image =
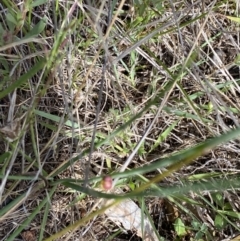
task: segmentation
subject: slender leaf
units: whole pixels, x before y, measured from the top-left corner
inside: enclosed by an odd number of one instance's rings
[[[18,88],[28,81],[31,78],[39,71],[43,68],[46,62],[46,60],[44,59],[42,59],[34,65],[27,73],[23,75],[11,85],[4,90],[0,92],[0,99],[4,97],[10,93],[17,88]]]
[[[47,17],[45,15],[31,30],[31,31],[26,34],[23,39],[26,39],[31,37],[35,37],[39,34],[45,29],[47,21]]]
[[[227,16],[226,15],[227,18],[235,22],[240,23],[240,18],[239,17]]]
[[[39,6],[44,4],[48,2],[48,0],[36,0],[32,1],[32,3],[30,5],[31,8]]]
[[[6,241],[14,241],[19,234],[26,228],[24,227],[28,227],[32,221],[44,206],[49,201],[49,197],[45,197],[38,205],[35,209],[19,226],[8,238]],[[56,189],[56,187],[53,187],[51,191],[49,193],[50,198],[54,193]]]

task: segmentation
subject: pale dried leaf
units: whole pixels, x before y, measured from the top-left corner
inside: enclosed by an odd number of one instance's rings
[[[20,131],[20,119],[18,118],[16,118],[13,122],[7,125],[2,128],[0,128],[0,132],[6,136],[6,139],[7,137],[9,141],[12,141],[16,139]]]
[[[115,205],[111,207],[107,210],[105,212],[109,219],[118,225],[120,225],[120,224],[127,230],[135,231],[137,235],[143,239],[145,241],[154,241],[158,240],[158,239],[149,221],[145,215],[143,219],[141,217],[141,209],[130,199],[126,199]],[[143,222],[144,231],[142,232],[141,226],[142,219],[144,223]],[[108,205],[113,201],[112,199],[105,204]],[[144,237],[141,237],[143,233]]]

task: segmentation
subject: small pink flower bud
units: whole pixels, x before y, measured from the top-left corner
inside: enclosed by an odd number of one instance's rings
[[[111,177],[109,176],[105,176],[102,181],[102,186],[104,190],[110,190],[112,187],[112,183],[113,181]]]

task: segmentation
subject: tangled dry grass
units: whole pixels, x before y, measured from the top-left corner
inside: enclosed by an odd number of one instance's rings
[[[161,158],[170,157],[207,140],[239,127],[239,81],[240,77],[239,62],[239,25],[227,17],[239,14],[239,1],[177,1],[143,1],[90,2],[46,1],[34,3],[7,0],[0,4],[1,22],[1,69],[0,118],[1,122],[0,161],[1,178],[0,195],[0,240],[52,240],[47,238],[93,213],[98,199],[62,185],[53,185],[62,179],[83,180],[87,176],[91,178],[118,172],[145,134],[148,127],[153,123],[127,168],[133,170],[156,162]],[[133,199],[152,218],[154,227],[163,240],[232,240],[239,232],[239,190],[235,188],[226,188],[220,191],[210,192],[207,188],[199,195],[189,184],[189,191],[180,195],[141,197]],[[203,180],[210,184],[215,177],[226,180],[239,173],[239,140],[232,140],[199,157],[192,163],[171,173],[157,185],[161,187],[184,187],[186,181]],[[143,240],[136,235],[136,230],[126,230],[103,215],[96,215],[75,230],[64,233],[58,240]],[[122,179],[121,190],[127,193],[144,184],[143,179],[133,176]],[[165,172],[166,168],[157,168],[153,171],[145,173],[144,178],[150,179]],[[145,111],[137,118],[132,119],[146,107]],[[128,123],[125,127],[114,133],[118,128]]]

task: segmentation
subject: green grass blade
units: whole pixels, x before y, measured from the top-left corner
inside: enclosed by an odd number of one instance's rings
[[[8,204],[0,209],[0,220],[1,222],[1,217],[7,213],[11,211],[11,209],[17,206],[19,202],[23,200],[26,195],[27,194],[23,194],[15,198]]]
[[[32,78],[37,72],[44,68],[45,64],[46,64],[46,60],[43,58],[33,66],[27,73],[23,75],[11,85],[4,90],[3,89],[0,93],[0,99],[4,97],[10,93],[17,88],[21,87],[22,85],[28,81],[28,79]]]
[[[47,196],[48,199],[49,197],[49,201],[47,202],[46,203],[45,209],[43,217],[41,224],[40,232],[39,234],[38,241],[42,241],[43,239],[43,237],[44,233],[48,218],[50,207],[51,209],[51,206],[49,202],[51,197],[48,193]]]
[[[169,127],[164,130],[162,134],[158,137],[154,144],[151,148],[149,152],[150,153],[165,140],[169,135],[179,121],[180,120],[173,122]]]
[[[19,227],[8,237],[6,241],[14,241],[17,236],[23,231],[25,227],[29,226],[31,222],[36,216],[44,206],[49,200],[48,196],[47,198],[46,196],[39,204],[32,213],[28,216],[26,220],[21,223]],[[49,194],[50,198],[54,193],[56,189],[56,186],[50,190]]]

